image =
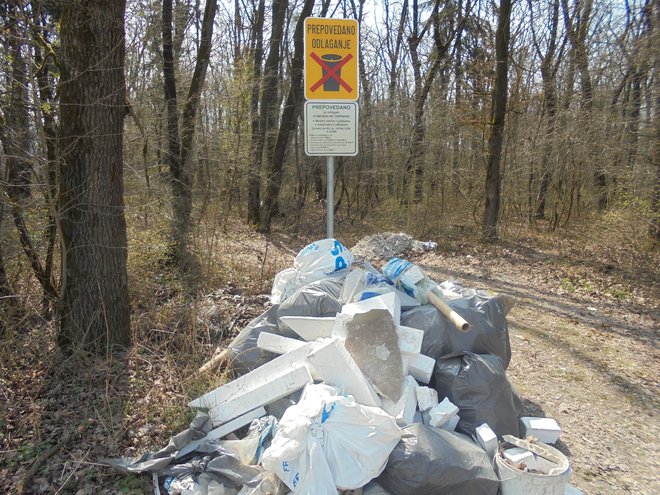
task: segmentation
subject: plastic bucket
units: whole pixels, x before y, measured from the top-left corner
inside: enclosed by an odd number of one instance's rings
[[[501,491],[502,495],[564,495],[566,486],[572,473],[568,459],[559,451],[551,447],[544,445],[543,447],[549,450],[563,461],[559,466],[559,473],[553,474],[539,474],[522,471],[507,463],[499,453],[495,456],[497,468],[497,472],[501,482]]]

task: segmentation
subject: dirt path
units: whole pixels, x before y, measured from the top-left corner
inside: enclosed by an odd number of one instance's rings
[[[612,268],[602,270],[600,265],[587,263],[576,271],[575,259],[570,262],[552,249],[542,251],[519,246],[510,246],[478,251],[428,254],[417,261],[434,280],[454,279],[470,286],[487,288],[514,296],[519,303],[509,315],[510,331],[513,357],[507,374],[524,401],[526,415],[542,415],[555,418],[562,427],[562,436],[558,446],[570,458],[574,472],[572,482],[587,495],[604,495],[627,493],[654,495],[660,493],[660,441],[658,386],[659,370],[657,288],[653,282],[638,290],[625,289],[625,276],[611,273]]]

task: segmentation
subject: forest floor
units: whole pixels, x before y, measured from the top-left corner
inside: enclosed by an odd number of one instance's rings
[[[554,417],[563,429],[558,447],[569,457],[573,470],[572,482],[587,495],[630,493],[650,495],[660,494],[659,353],[658,344],[660,259],[657,249],[631,252],[629,246],[577,240],[574,232],[561,235],[524,234],[510,240],[486,246],[458,234],[437,239],[439,250],[413,258],[436,281],[449,279],[513,296],[518,302],[508,317],[513,356],[507,374],[523,400],[526,414]],[[128,353],[101,360],[80,356],[64,359],[54,350],[52,327],[33,317],[0,339],[0,493],[14,493],[98,495],[152,493],[147,478],[120,475],[99,463],[104,457],[133,456],[165,446],[169,437],[186,427],[191,417],[185,403],[218,383],[222,375],[195,379],[195,369],[209,357],[218,341],[226,342],[265,307],[268,283],[250,283],[250,274],[237,271],[234,279],[194,302],[186,302],[161,287],[162,277],[154,281],[154,307],[134,306],[136,345]],[[272,236],[268,241],[255,233],[234,233],[218,248],[256,267],[261,276],[271,281],[274,272],[291,265],[295,253],[307,242],[299,237]],[[200,325],[197,315],[209,310],[209,300],[215,325]],[[350,246],[357,238],[341,240]]]

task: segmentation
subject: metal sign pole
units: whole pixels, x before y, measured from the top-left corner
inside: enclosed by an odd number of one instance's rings
[[[327,207],[327,238],[334,238],[334,156],[327,156],[327,191],[326,195]]]

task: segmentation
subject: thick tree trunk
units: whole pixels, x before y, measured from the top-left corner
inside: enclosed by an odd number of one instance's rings
[[[305,18],[311,16],[315,0],[305,0],[302,10],[297,22],[294,35],[294,54],[291,66],[291,84],[284,107],[280,124],[272,155],[268,161],[266,188],[260,230],[264,232],[269,232],[282,183],[284,162],[290,134],[295,128],[296,121],[303,98],[304,35],[303,28]]]
[[[489,141],[489,149],[485,195],[485,205],[482,226],[482,238],[488,242],[497,240],[498,236],[497,230],[500,205],[501,186],[500,165],[504,131],[508,84],[508,52],[510,33],[511,0],[501,0],[498,15],[498,22],[496,36],[496,73],[493,91],[492,104],[492,116],[491,133]]]
[[[124,22],[125,0],[68,0],[63,2],[61,22],[61,41],[60,64],[61,70],[60,95],[61,111],[59,143],[60,159],[60,212],[62,231],[61,257],[62,261],[62,287],[59,308],[59,325],[58,342],[67,351],[79,348],[99,353],[110,352],[113,346],[129,346],[131,338],[127,272],[127,239],[123,198],[123,123],[127,110],[125,98],[124,67]]]

